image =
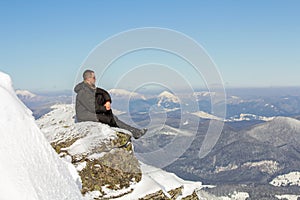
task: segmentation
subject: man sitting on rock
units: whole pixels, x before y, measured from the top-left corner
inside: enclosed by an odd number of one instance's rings
[[[107,124],[112,127],[118,127],[130,131],[135,139],[138,139],[146,133],[147,129],[143,129],[141,130],[128,125],[117,118],[112,112],[111,108],[111,104],[112,100],[109,94],[106,90],[99,88],[95,86],[96,79],[94,71],[90,70],[86,70],[83,74],[83,81],[75,86],[74,90],[77,94],[76,99],[76,104],[75,108],[76,112],[76,117],[78,122],[89,121],[99,122]]]

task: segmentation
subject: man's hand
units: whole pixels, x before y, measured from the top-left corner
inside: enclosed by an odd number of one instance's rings
[[[110,110],[111,108],[111,104],[108,100],[104,105],[106,109],[106,110]]]

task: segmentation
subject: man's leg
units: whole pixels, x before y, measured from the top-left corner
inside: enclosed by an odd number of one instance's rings
[[[120,120],[114,115],[114,118],[116,123],[118,127],[126,130],[130,131],[135,139],[137,139],[144,135],[146,133],[147,129],[139,129],[131,126],[127,124]]]

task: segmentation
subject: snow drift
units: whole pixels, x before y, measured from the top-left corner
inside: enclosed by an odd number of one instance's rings
[[[23,199],[34,200],[55,200],[72,199],[72,200],[83,199],[78,187],[72,177],[65,162],[60,159],[54,150],[47,141],[36,124],[31,112],[17,97],[13,88],[10,77],[6,74],[0,72],[0,133],[1,137],[0,144],[0,175],[1,179],[0,186],[0,200],[7,200]]]

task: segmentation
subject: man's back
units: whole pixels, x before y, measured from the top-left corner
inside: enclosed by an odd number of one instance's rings
[[[76,117],[78,122],[87,121],[93,121],[98,122],[98,121],[95,110],[95,89],[91,88],[87,83],[83,82],[81,82],[75,86],[74,90],[77,94],[76,99],[76,108],[75,106],[76,113]]]

